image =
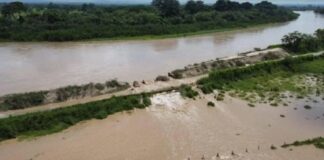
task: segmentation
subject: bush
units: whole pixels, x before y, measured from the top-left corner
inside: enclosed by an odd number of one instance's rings
[[[41,92],[31,92],[27,93],[17,94],[10,95],[3,97],[4,101],[1,105],[1,109],[21,109],[26,108],[30,106],[34,106],[38,105],[43,104],[43,103],[45,99],[45,95],[48,93],[44,91],[39,91]]]
[[[312,107],[308,105],[305,105],[304,108],[308,110],[312,109]]]
[[[198,92],[193,90],[192,90],[191,86],[187,85],[181,85],[179,89],[181,96],[191,98],[196,98],[194,97],[198,96]]]
[[[210,100],[207,104],[207,106],[214,107],[216,105],[212,102]]]
[[[106,87],[104,85],[100,83],[96,83],[95,86],[96,89],[98,90],[102,90]]]

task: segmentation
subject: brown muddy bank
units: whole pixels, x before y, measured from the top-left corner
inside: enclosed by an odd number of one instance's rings
[[[210,71],[215,70],[219,70],[229,68],[239,67],[246,66],[258,63],[265,61],[282,59],[289,56],[289,54],[284,50],[280,48],[276,48],[272,49],[266,49],[258,51],[252,51],[244,53],[239,54],[236,56],[221,58],[217,58],[216,60],[212,60],[200,63],[196,63],[193,65],[189,65],[187,66],[183,69],[178,69],[173,71],[169,73],[169,76],[175,78],[184,78],[196,76],[209,73]]]

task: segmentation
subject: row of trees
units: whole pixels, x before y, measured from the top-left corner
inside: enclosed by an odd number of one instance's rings
[[[287,49],[292,52],[299,53],[314,52],[324,49],[324,29],[319,29],[312,35],[308,34],[304,34],[296,31],[284,36],[282,39],[283,46]]]
[[[247,10],[253,9],[254,8],[266,10],[272,10],[277,8],[277,6],[267,1],[263,1],[254,5],[248,2],[241,3],[228,0],[220,0],[216,1],[216,3],[211,6],[205,5],[203,1],[201,0],[190,0],[185,4],[184,9],[187,13],[192,14],[196,13],[200,11],[209,10],[214,10],[223,12],[226,11]],[[152,0],[152,5],[157,8],[162,16],[176,16],[180,14],[180,10],[181,10],[180,4],[178,0]]]
[[[152,5],[130,6],[98,6],[91,4],[85,4],[80,6],[48,4],[50,5],[25,5],[19,2],[15,2],[6,4],[1,7],[0,24],[0,40],[21,41],[60,41],[77,40],[95,38],[110,38],[152,35],[179,34],[204,30],[209,30],[220,29],[230,27],[244,27],[249,25],[273,22],[281,22],[291,20],[298,16],[290,10],[279,8],[268,2],[263,2],[253,5],[249,3],[242,3],[220,0],[216,2],[213,6],[209,6],[200,1],[189,1],[182,7],[177,0],[153,0]],[[225,8],[219,7],[225,5]]]

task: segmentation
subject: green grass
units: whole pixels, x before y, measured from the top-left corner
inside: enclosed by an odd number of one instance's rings
[[[323,74],[324,74],[324,60],[322,59],[320,60],[314,61],[307,63],[300,64],[298,67],[298,70],[302,71],[300,72],[308,73]]]
[[[296,58],[278,61],[275,61],[258,64],[254,66],[215,71],[210,74],[208,78],[205,78],[198,81],[198,87],[201,88],[204,93],[210,93],[215,89],[225,90],[229,91],[230,95],[234,97],[238,97],[249,102],[250,104],[259,103],[269,103],[270,105],[275,107],[281,105],[288,106],[284,99],[289,96],[282,94],[288,91],[291,94],[296,94],[295,98],[304,97],[309,94],[315,94],[319,97],[324,91],[324,86],[322,85],[324,82],[324,67],[322,67],[324,63],[323,55],[314,58],[311,54],[306,56],[300,56]],[[310,85],[309,79],[316,84]]]
[[[293,58],[277,61],[266,62],[247,67],[212,71],[207,78],[203,78],[197,82],[199,89],[200,87],[205,94],[212,93],[214,89],[225,90],[230,91],[230,95],[239,97],[246,100],[250,101],[250,103],[254,103],[257,101],[262,102],[266,101],[272,104],[272,106],[278,106],[286,96],[281,94],[282,93],[287,91],[299,95],[296,97],[304,97],[308,94],[315,94],[320,95],[324,90],[324,86],[322,85],[324,82],[324,57],[323,54],[317,57],[310,55]],[[313,79],[311,83],[315,83],[315,85],[310,85],[309,79]]]
[[[302,141],[296,141],[290,144],[285,144],[280,147],[285,148],[292,146],[297,146],[310,145],[314,145],[315,147],[320,149],[324,149],[324,138],[322,137],[319,137],[315,138]]]

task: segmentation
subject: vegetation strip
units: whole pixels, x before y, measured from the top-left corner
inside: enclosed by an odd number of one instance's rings
[[[13,2],[5,4],[0,4],[1,9],[0,20],[0,41],[70,41],[92,39],[115,39],[127,37],[141,37],[164,36],[169,37],[173,35],[188,35],[206,31],[221,30],[232,28],[241,28],[254,25],[289,21],[297,18],[299,14],[296,14],[290,10],[279,7],[271,3],[266,1],[255,4],[247,3],[243,3],[221,0],[212,5],[207,5],[200,1],[189,0],[183,7],[177,0],[153,0],[151,5],[127,6],[97,6],[92,4],[74,5],[60,5],[51,3],[47,5],[38,4],[24,4],[20,2]]]
[[[7,95],[0,97],[0,111],[13,110],[22,109],[50,103],[62,102],[66,101],[70,99],[74,99],[87,97],[91,97],[100,95],[119,91],[124,90],[130,87],[128,83],[123,82],[119,82],[116,80],[112,80],[104,83],[90,83],[83,85],[76,85],[58,88],[56,89],[40,91],[24,93],[20,93]]]
[[[324,138],[322,137],[319,137],[315,138],[302,141],[296,141],[290,144],[285,144],[280,147],[285,148],[292,146],[297,146],[310,145],[314,145],[315,147],[320,149],[324,149]]]
[[[116,97],[113,97],[109,99],[83,104],[74,105],[69,107],[61,108],[48,111],[31,113],[23,115],[1,119],[0,120],[0,140],[15,138],[19,136],[35,136],[47,134],[60,131],[69,127],[81,121],[95,118],[100,119],[106,118],[107,116],[118,112],[131,110],[135,108],[143,109],[151,104],[151,102],[149,98],[149,94],[139,94],[135,95],[132,95]]]

